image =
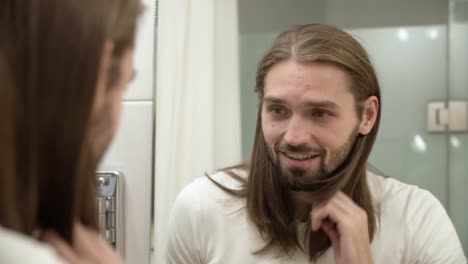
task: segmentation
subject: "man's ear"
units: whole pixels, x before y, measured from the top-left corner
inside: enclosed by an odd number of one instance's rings
[[[361,122],[359,126],[359,133],[363,135],[368,135],[374,126],[377,118],[379,107],[379,101],[377,97],[375,96],[371,96],[363,102],[363,109],[361,118]]]

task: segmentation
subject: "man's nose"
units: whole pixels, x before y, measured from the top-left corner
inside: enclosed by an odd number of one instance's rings
[[[284,141],[290,145],[295,146],[302,145],[306,145],[308,142],[309,135],[309,131],[307,131],[306,125],[303,119],[299,117],[295,117],[293,116],[290,120],[286,131],[284,135]]]

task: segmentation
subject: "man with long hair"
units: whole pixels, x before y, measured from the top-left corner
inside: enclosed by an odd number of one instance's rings
[[[133,49],[137,20],[142,8],[140,0],[1,0],[0,5],[0,218],[0,263],[123,263],[121,259],[104,240],[100,239],[97,232],[95,173],[98,163],[114,135],[120,116],[122,95],[133,76]],[[49,246],[55,247],[55,253]]]
[[[258,64],[255,90],[259,99],[256,131],[251,160],[245,164],[224,169],[213,175],[198,179],[183,190],[176,200],[171,217],[167,253],[169,263],[323,263],[359,264],[376,263],[462,263],[466,262],[457,234],[445,210],[438,200],[427,191],[372,173],[366,169],[367,161],[376,138],[380,120],[382,102],[378,80],[365,50],[352,36],[332,26],[314,24],[294,27],[278,36],[271,47]]]

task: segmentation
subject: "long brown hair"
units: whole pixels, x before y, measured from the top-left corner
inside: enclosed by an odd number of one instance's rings
[[[247,180],[235,174],[232,167],[227,169],[228,174],[244,183],[241,190],[232,190],[215,182],[222,189],[234,195],[246,198],[246,209],[249,216],[266,241],[266,245],[255,253],[264,253],[272,248],[278,253],[292,254],[297,248],[303,249],[298,238],[296,220],[290,205],[290,193],[281,182],[281,178],[279,170],[269,156],[261,125],[261,115],[265,84],[265,77],[271,68],[282,61],[293,60],[300,63],[330,64],[340,68],[348,75],[351,82],[350,88],[356,103],[356,112],[358,116],[362,116],[362,103],[371,96],[376,96],[381,103],[379,84],[374,70],[367,54],[363,47],[349,34],[333,26],[314,24],[293,27],[278,36],[271,47],[258,64],[255,90],[258,94],[260,104],[257,116],[257,123],[251,161],[238,167],[249,170]],[[373,206],[369,189],[366,180],[366,164],[378,131],[381,112],[379,107],[376,122],[371,132],[366,135],[359,135],[356,139],[347,158],[339,168],[327,178],[318,180],[310,194],[318,200],[325,200],[332,196],[337,190],[341,190],[353,199],[355,203],[365,210],[368,216],[368,227],[370,239],[375,235],[377,213]],[[331,245],[330,241],[323,231],[314,232],[308,231],[312,234],[306,235],[310,259],[314,260],[321,256]]]
[[[100,157],[95,157],[91,148],[90,122],[103,50],[106,41],[112,41],[114,45],[107,86],[112,87],[120,72],[119,62],[125,51],[133,46],[137,20],[142,8],[140,0],[40,0],[36,1],[22,0],[2,0],[0,7],[0,150],[0,225],[29,236],[38,228],[54,230],[71,243],[73,222],[77,220],[90,227],[97,229],[95,206],[95,171]]]

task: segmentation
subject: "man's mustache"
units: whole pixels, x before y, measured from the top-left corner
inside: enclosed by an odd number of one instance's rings
[[[301,145],[291,145],[287,143],[282,143],[275,146],[275,151],[278,152],[286,152],[307,153],[322,154],[326,151],[323,148],[319,147],[313,147],[305,144]]]

